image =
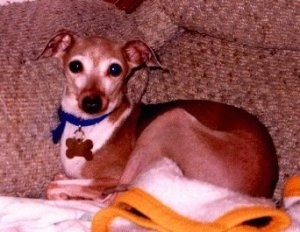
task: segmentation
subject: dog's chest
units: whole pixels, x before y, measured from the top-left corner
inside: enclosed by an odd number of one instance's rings
[[[90,173],[87,177],[83,171],[84,167],[92,167],[94,168],[99,166],[99,157],[103,154],[98,152],[104,147],[102,146],[107,145],[107,141],[112,137],[116,130],[118,130],[124,122],[130,115],[132,111],[132,108],[127,108],[120,114],[117,120],[110,120],[109,117],[98,123],[94,125],[81,128],[82,136],[82,141],[90,140],[92,143],[92,147],[90,150],[92,154],[92,159],[88,159],[83,156],[67,156],[67,150],[71,148],[67,144],[67,140],[74,140],[76,136],[76,131],[78,131],[79,127],[67,122],[62,136],[61,143],[61,158],[65,172],[69,177],[74,178],[92,178]],[[94,171],[100,172],[103,170],[95,170]],[[93,156],[97,153],[97,157]],[[92,172],[94,170],[89,170]]]
[[[84,178],[82,175],[82,170],[84,166],[85,166],[87,162],[93,162],[93,157],[89,160],[83,156],[77,155],[70,157],[67,156],[67,150],[71,149],[67,141],[70,140],[76,141],[76,133],[79,127],[71,124],[67,122],[64,132],[62,136],[61,145],[61,157],[64,169],[66,173],[69,177],[76,178]],[[103,146],[106,142],[112,135],[114,131],[116,125],[115,125],[107,119],[93,126],[81,127],[81,137],[82,143],[88,140],[92,141],[92,147],[87,149],[93,154]],[[78,151],[82,145],[77,144],[73,149]]]

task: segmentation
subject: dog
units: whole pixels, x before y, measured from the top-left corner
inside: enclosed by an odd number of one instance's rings
[[[60,31],[51,39],[42,53],[40,57],[55,57],[66,78],[66,84],[61,103],[60,124],[53,132],[54,142],[61,142],[61,158],[65,173],[56,177],[49,185],[47,189],[47,198],[52,199],[89,199],[96,200],[124,190],[137,175],[149,169],[152,163],[166,157],[174,161],[180,168],[186,177],[207,182],[249,195],[260,197],[271,197],[273,193],[278,177],[278,164],[275,149],[271,138],[265,126],[254,116],[242,109],[229,105],[206,100],[178,100],[166,103],[145,105],[141,103],[132,103],[125,93],[128,80],[137,69],[145,67],[156,68],[162,67],[153,50],[142,41],[135,40],[120,44],[99,36],[81,37],[70,31]]]

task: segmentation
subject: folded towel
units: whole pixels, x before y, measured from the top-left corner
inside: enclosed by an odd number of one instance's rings
[[[92,231],[146,231],[151,230],[164,232],[169,231],[179,232],[184,231],[229,232],[233,232],[237,231],[241,232],[264,231],[272,232],[282,231],[290,225],[290,217],[283,211],[275,208],[272,201],[262,198],[254,198],[203,182],[196,180],[192,180],[185,178],[180,170],[175,163],[168,159],[164,159],[154,164],[152,168],[148,171],[139,175],[133,183],[129,191],[120,194],[116,200],[114,205],[97,213],[93,220]]]

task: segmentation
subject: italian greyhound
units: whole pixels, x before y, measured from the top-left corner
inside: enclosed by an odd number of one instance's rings
[[[134,103],[126,96],[126,87],[129,77],[139,68],[146,67],[157,67],[161,66],[154,52],[143,42],[138,40],[130,41],[124,44],[120,44],[98,36],[82,37],[68,31],[61,31],[52,38],[42,53],[41,57],[55,57],[63,71],[66,78],[66,87],[62,97],[59,126],[53,131],[54,142],[61,142],[61,157],[65,173],[59,176],[48,185],[47,194],[48,199],[91,199],[96,200],[115,192],[125,190],[136,176],[150,168],[152,163],[166,157],[174,161],[180,168],[186,177],[207,182],[249,195],[256,196],[271,197],[278,178],[278,164],[274,146],[271,138],[265,126],[260,123],[256,117],[239,108],[225,104],[203,100],[180,100],[159,104],[150,104]]]

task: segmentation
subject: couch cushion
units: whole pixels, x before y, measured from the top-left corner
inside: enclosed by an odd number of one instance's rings
[[[265,0],[250,1],[246,0],[227,1],[197,0],[186,0],[182,1],[164,0],[160,0],[163,6],[165,11],[172,19],[174,23],[185,28],[215,37],[222,38],[231,41],[235,41],[250,46],[274,48],[300,49],[300,38],[299,33],[300,23],[299,14],[300,8],[299,1],[295,0],[285,0],[281,1]]]

